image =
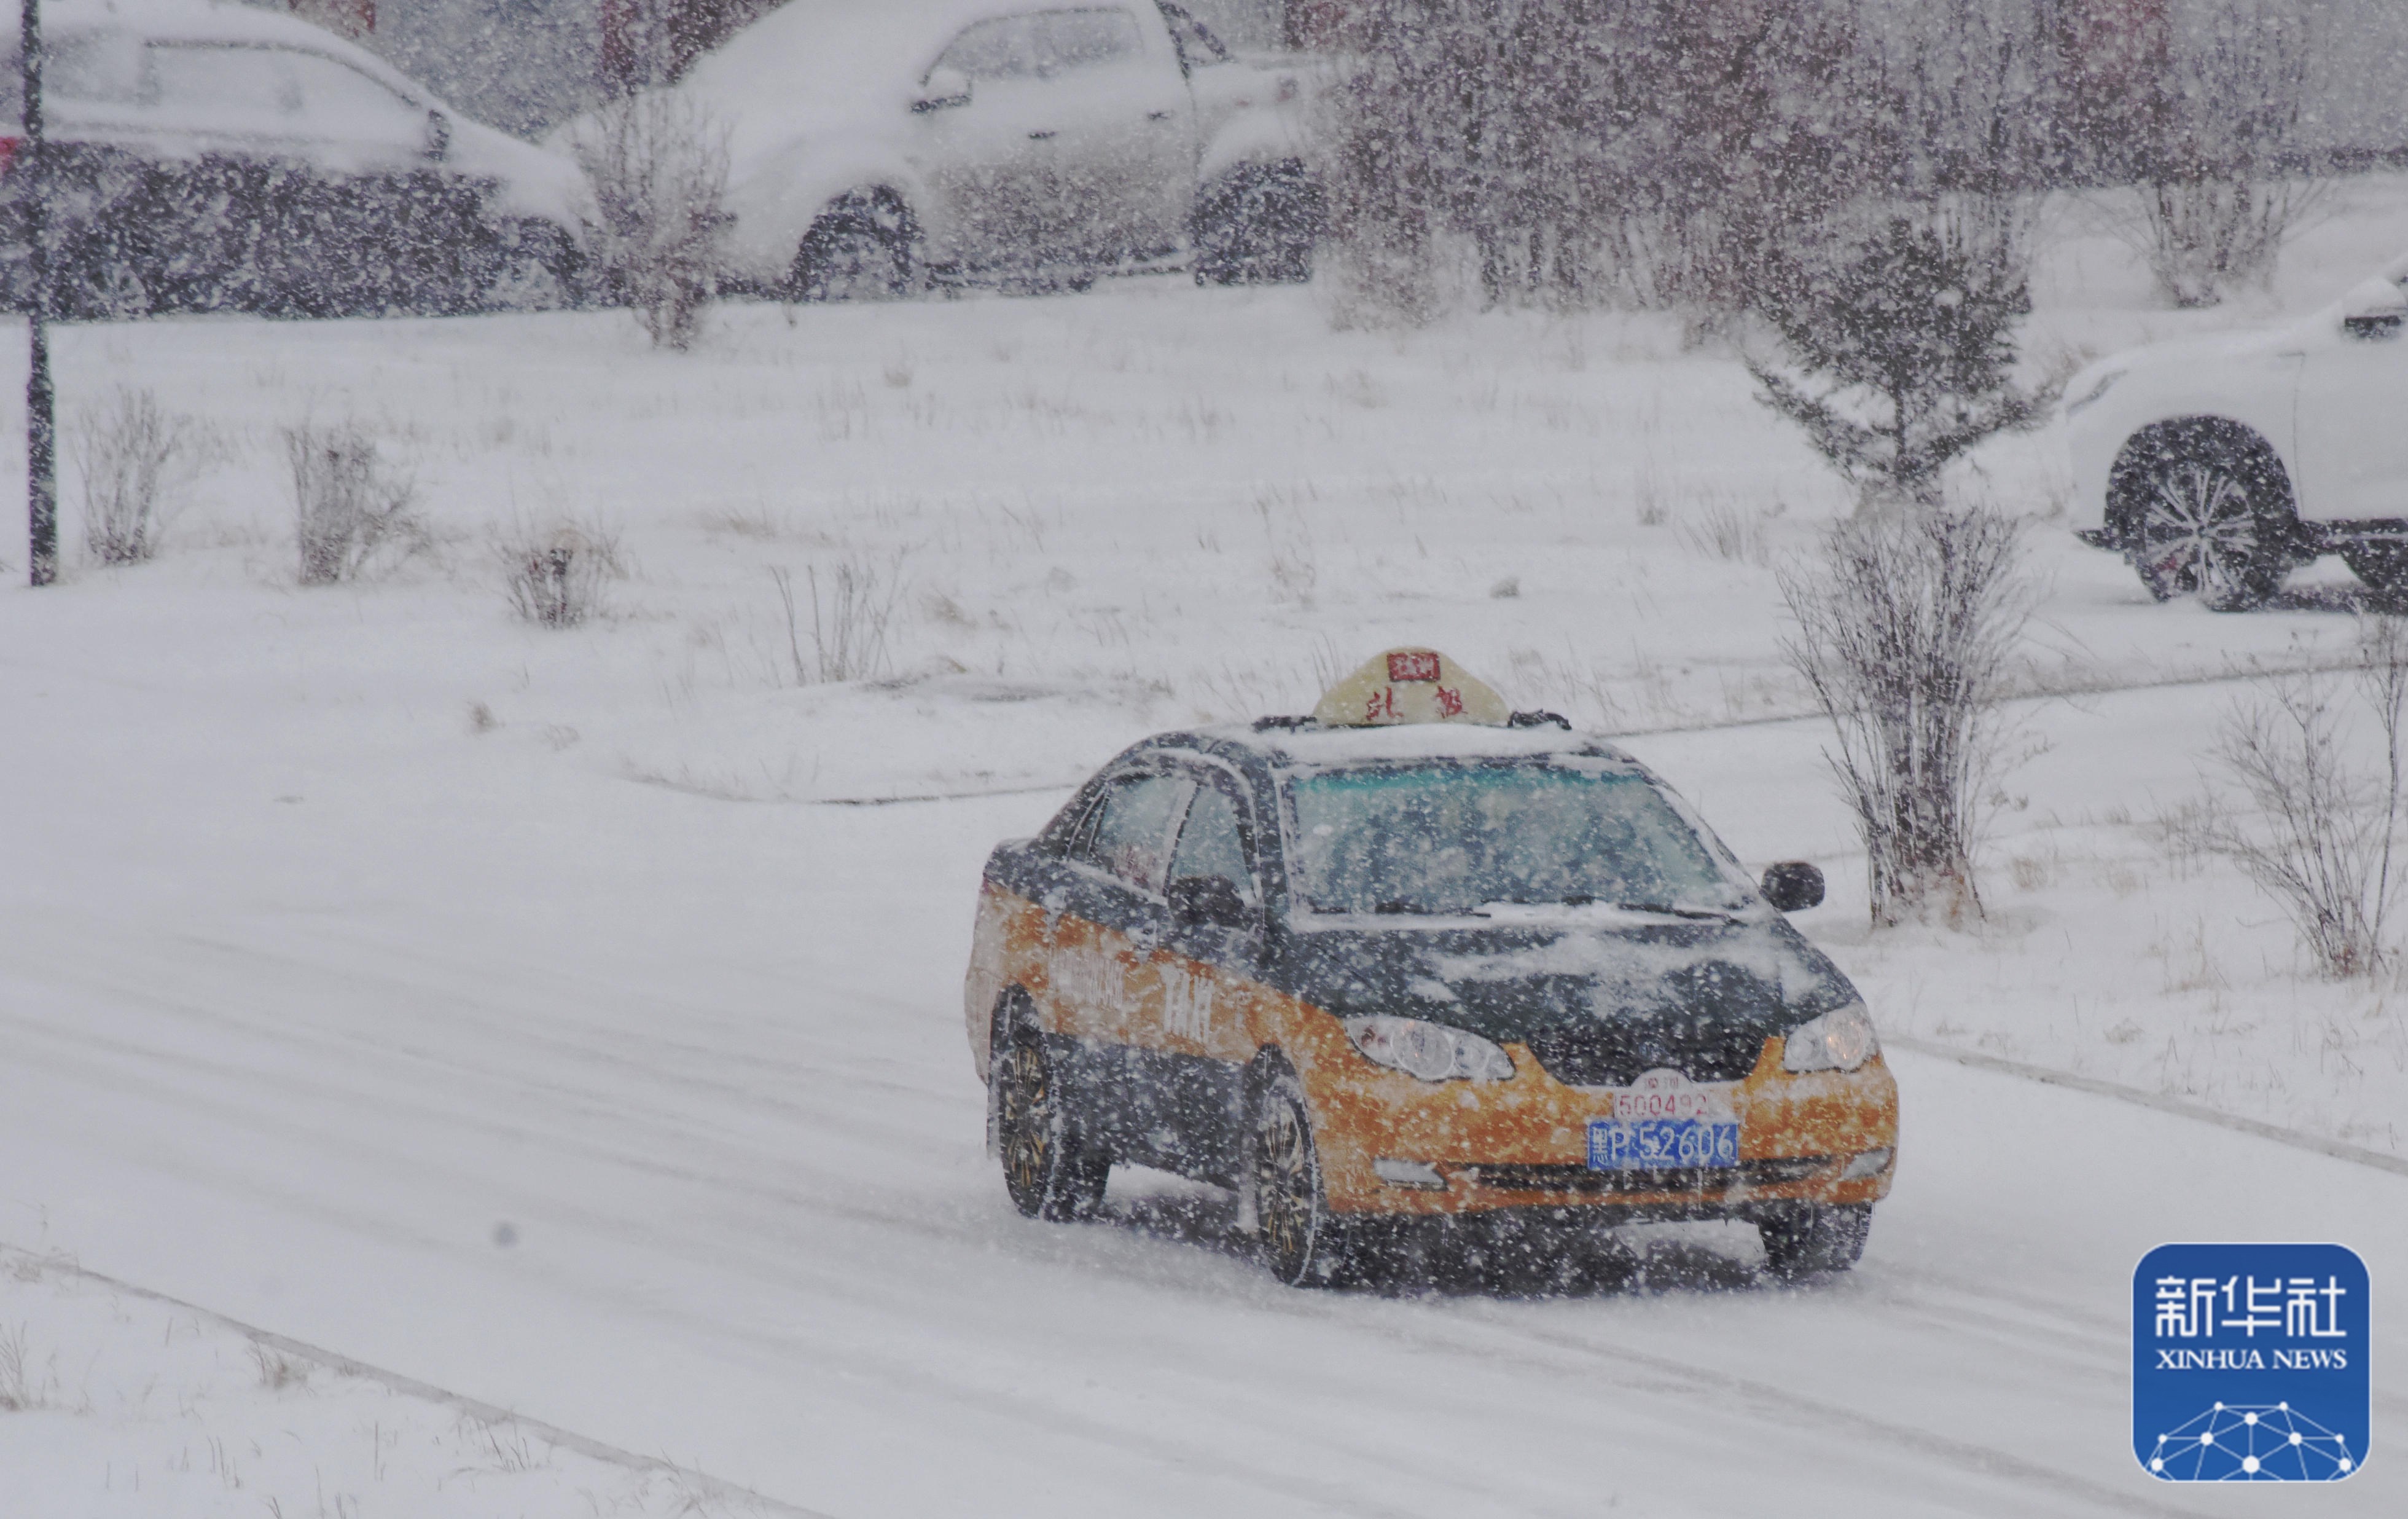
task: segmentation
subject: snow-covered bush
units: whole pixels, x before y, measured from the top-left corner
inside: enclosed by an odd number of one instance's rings
[[[2018,522],[1990,510],[1936,507],[1862,514],[1832,528],[1816,560],[1779,578],[1798,630],[1784,650],[1837,731],[1837,750],[1828,755],[1867,850],[1871,918],[1878,925],[1933,916],[1954,923],[1981,911],[1972,865],[1977,804],[2001,764],[2000,730],[1995,713],[2033,601]]]
[[[362,423],[305,424],[284,429],[283,437],[295,508],[299,582],[305,585],[333,584],[354,579],[381,558],[408,556],[430,542],[420,515],[414,480],[384,459],[378,441]]]
[[[87,551],[104,564],[127,564],[148,560],[156,553],[159,533],[171,511],[173,494],[199,470],[207,439],[195,419],[165,409],[151,391],[120,386],[99,403],[82,412],[68,430],[68,446],[80,479]]]
[[[2229,859],[2286,911],[2320,971],[2337,979],[2372,975],[2394,959],[2387,925],[2401,885],[2394,850],[2403,801],[2403,716],[2408,714],[2408,623],[2386,616],[2370,619],[2361,630],[2353,679],[2356,711],[2327,680],[2299,675],[2271,676],[2228,713],[2211,758],[2219,786],[2180,825],[2208,848]],[[2349,751],[2360,741],[2383,755],[2377,770],[2352,760]]]
[[[514,523],[496,540],[495,552],[511,608],[523,619],[547,627],[565,628],[579,625],[601,611],[606,583],[624,573],[616,535],[594,523],[561,522],[541,528]]]
[[[1859,237],[1840,236],[1813,250],[1773,253],[1756,304],[1782,339],[1782,358],[1749,358],[1764,403],[1802,428],[1812,445],[1870,499],[1938,505],[1941,471],[1957,456],[1999,431],[2030,427],[2044,420],[2061,389],[2061,378],[2028,389],[2014,379],[2015,327],[2030,310],[2021,218],[2011,207],[1975,197],[1896,214]]]
[[[592,187],[592,199],[582,212],[609,297],[634,309],[654,345],[683,351],[696,339],[703,311],[714,297],[729,218],[723,206],[728,172],[727,132],[684,94],[656,90],[631,94],[608,102],[580,124],[571,140]]]

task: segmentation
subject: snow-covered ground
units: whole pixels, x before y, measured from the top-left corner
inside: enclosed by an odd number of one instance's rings
[[[1149,280],[1072,298],[724,311],[700,353],[661,356],[612,314],[318,325],[194,321],[63,332],[58,374],[68,403],[130,382],[212,422],[224,445],[155,563],[0,600],[0,1238],[830,1514],[1190,1512],[1745,1512],[1779,1493],[1795,1512],[2223,1512],[2213,1497],[2149,1485],[2125,1453],[2123,1306],[2132,1262],[2164,1238],[2339,1237],[2384,1281],[2408,1273],[2408,1179],[2127,1105],[1903,1053],[1904,1169],[1857,1274],[1806,1292],[1764,1287],[1746,1239],[1709,1229],[1600,1254],[1570,1281],[1378,1297],[1282,1293],[1236,1257],[1217,1194],[1130,1174],[1105,1224],[1053,1229],[1012,1216],[986,1158],[957,996],[978,863],[1126,740],[1192,718],[1304,710],[1326,675],[1393,642],[1440,644],[1514,698],[1626,732],[1751,861],[1813,857],[1834,875],[1833,903],[1799,920],[1860,982],[1884,1027],[2408,1155],[2408,996],[2306,980],[2277,913],[2221,863],[2167,852],[2150,822],[2187,796],[2238,669],[2329,660],[2352,636],[2353,583],[2328,565],[2251,616],[2153,605],[2124,567],[2050,526],[2064,473],[2051,432],[1986,449],[1975,486],[2036,515],[2035,557],[2048,580],[2028,679],[2029,761],[2005,777],[1977,932],[1868,934],[1855,844],[1783,659],[1775,576],[1845,499],[1727,357],[1652,316],[1459,315],[1419,334],[1332,333],[1313,292],[1206,291]],[[2042,279],[2033,346],[2084,351],[2308,306],[2408,245],[2408,184],[2374,181],[2295,250],[2277,290],[2246,311],[2156,312],[2128,257],[2068,214]],[[297,588],[278,428],[351,414],[382,427],[419,478],[437,547],[391,575],[345,589]],[[1,1433],[0,1461],[103,1506],[135,1450],[202,1449],[193,1419],[110,1372],[55,1441]],[[557,633],[510,620],[494,536],[567,514],[616,533],[629,569],[600,622]],[[825,597],[840,569],[894,592],[888,680],[809,682],[810,573]],[[293,1412],[226,1340],[213,1369],[161,1366],[258,1439]],[[44,1283],[10,1285],[0,1318],[72,1361],[91,1304]],[[2407,1491],[2382,1456],[2331,1498],[2345,1512],[2397,1512]],[[2408,1439],[2408,1403],[2377,1380],[2377,1446]]]

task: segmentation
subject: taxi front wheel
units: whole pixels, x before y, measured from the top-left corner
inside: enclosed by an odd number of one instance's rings
[[[1282,1075],[1265,1083],[1255,1101],[1249,1134],[1249,1173],[1262,1252],[1267,1265],[1279,1280],[1292,1286],[1337,1284],[1353,1273],[1344,1223],[1328,1209],[1316,1148],[1300,1091],[1293,1076]]]
[[[1091,1217],[1101,1206],[1109,1174],[1110,1155],[1084,1138],[1064,1082],[1037,1031],[1022,1027],[1000,1050],[998,1135],[1007,1190],[1016,1207],[1025,1216],[1057,1222]]]
[[[1852,1268],[1860,1258],[1869,1235],[1871,1205],[1806,1205],[1761,1218],[1757,1225],[1767,1257],[1768,1271],[1778,1280],[1794,1280]]]

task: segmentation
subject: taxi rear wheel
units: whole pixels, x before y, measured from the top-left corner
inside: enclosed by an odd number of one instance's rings
[[[1869,1236],[1871,1205],[1807,1205],[1761,1218],[1757,1225],[1770,1274],[1783,1280],[1796,1280],[1852,1268],[1860,1258]]]
[[[1036,1029],[1016,1030],[1000,1053],[998,1134],[1007,1191],[1023,1215],[1059,1222],[1092,1216],[1101,1206],[1109,1175],[1110,1156],[1082,1136],[1064,1081]]]
[[[1329,1210],[1309,1117],[1294,1077],[1282,1076],[1267,1083],[1257,1097],[1249,1134],[1250,1178],[1262,1252],[1268,1269],[1281,1282],[1293,1286],[1337,1284],[1348,1276],[1352,1266],[1344,1224]]]

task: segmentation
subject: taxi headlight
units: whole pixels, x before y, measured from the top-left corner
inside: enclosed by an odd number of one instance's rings
[[[1878,1039],[1867,1008],[1860,1000],[1842,1005],[1789,1031],[1784,1039],[1784,1068],[1788,1072],[1851,1071],[1862,1066],[1879,1051]]]
[[[1419,1020],[1378,1015],[1344,1019],[1343,1027],[1355,1049],[1369,1061],[1433,1082],[1454,1079],[1510,1080],[1515,1072],[1511,1059],[1498,1044],[1467,1031]]]

